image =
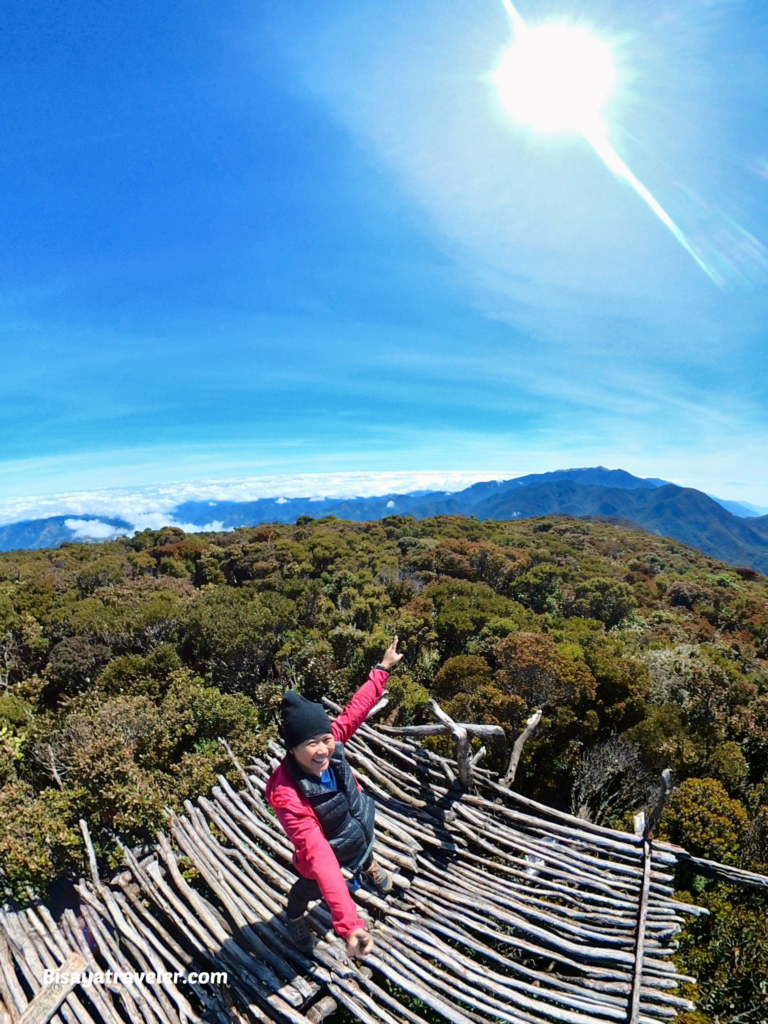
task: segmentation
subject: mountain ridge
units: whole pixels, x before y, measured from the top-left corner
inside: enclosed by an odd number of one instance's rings
[[[172,522],[200,531],[224,531],[270,522],[292,524],[302,515],[317,519],[329,516],[352,521],[374,521],[393,515],[422,519],[438,515],[459,515],[498,520],[565,514],[577,518],[594,517],[631,522],[660,536],[669,536],[718,559],[768,574],[768,516],[745,516],[726,507],[737,503],[721,501],[693,488],[685,488],[658,478],[640,478],[620,469],[586,467],[475,483],[457,492],[442,491],[345,498],[281,497],[242,501],[184,501],[171,511]],[[97,541],[133,530],[125,520],[100,516],[61,516],[38,520],[27,520],[0,527],[0,551],[54,547],[68,541]]]

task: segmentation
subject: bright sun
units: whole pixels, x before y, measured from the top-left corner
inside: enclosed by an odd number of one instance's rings
[[[530,28],[520,25],[512,45],[504,54],[494,76],[499,95],[508,112],[518,121],[538,131],[548,133],[562,131],[592,134],[599,131],[601,110],[617,77],[608,46],[580,27],[554,23]]]
[[[582,136],[592,147],[608,169],[635,191],[703,270],[718,284],[718,275],[698,254],[679,227],[646,187],[638,179],[613,147],[602,116],[603,108],[617,79],[609,46],[583,28],[563,23],[549,23],[528,27],[512,0],[501,0],[513,26],[514,42],[504,53],[493,76],[501,101],[513,119],[535,131],[543,133],[565,132]]]

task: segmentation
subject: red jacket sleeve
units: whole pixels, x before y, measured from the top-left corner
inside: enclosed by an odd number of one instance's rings
[[[382,669],[373,668],[370,673],[368,679],[352,698],[345,709],[332,724],[332,731],[335,739],[345,743],[366,719],[371,710],[381,698],[390,674]]]
[[[316,880],[331,914],[333,929],[345,940],[354,930],[367,928],[365,922],[360,918],[341,872],[340,866],[311,809],[306,813],[283,807],[275,807],[275,814],[295,848],[294,863],[302,876]]]

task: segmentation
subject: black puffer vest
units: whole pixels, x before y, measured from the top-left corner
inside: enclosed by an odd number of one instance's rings
[[[338,787],[336,791],[330,790],[300,769],[290,754],[286,761],[289,771],[300,791],[310,803],[317,817],[322,830],[340,864],[347,864],[362,856],[370,845],[374,832],[375,805],[373,799],[358,789],[345,756],[343,743],[336,741],[334,754],[330,757],[330,765],[336,776]]]

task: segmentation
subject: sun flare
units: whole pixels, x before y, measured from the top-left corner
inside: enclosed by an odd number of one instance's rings
[[[512,23],[514,34],[513,42],[503,54],[493,77],[501,103],[515,121],[538,133],[567,133],[580,135],[589,143],[608,169],[633,189],[710,278],[719,284],[717,275],[693,248],[683,232],[652,194],[638,179],[612,146],[603,116],[603,108],[611,93],[617,78],[610,48],[606,43],[582,27],[559,22],[528,26],[511,0],[501,0]]]
[[[518,121],[540,132],[594,132],[600,124],[600,114],[615,82],[616,75],[609,47],[582,27],[553,23],[530,28],[521,26],[512,44],[504,54],[494,76],[500,99],[511,116]]]

